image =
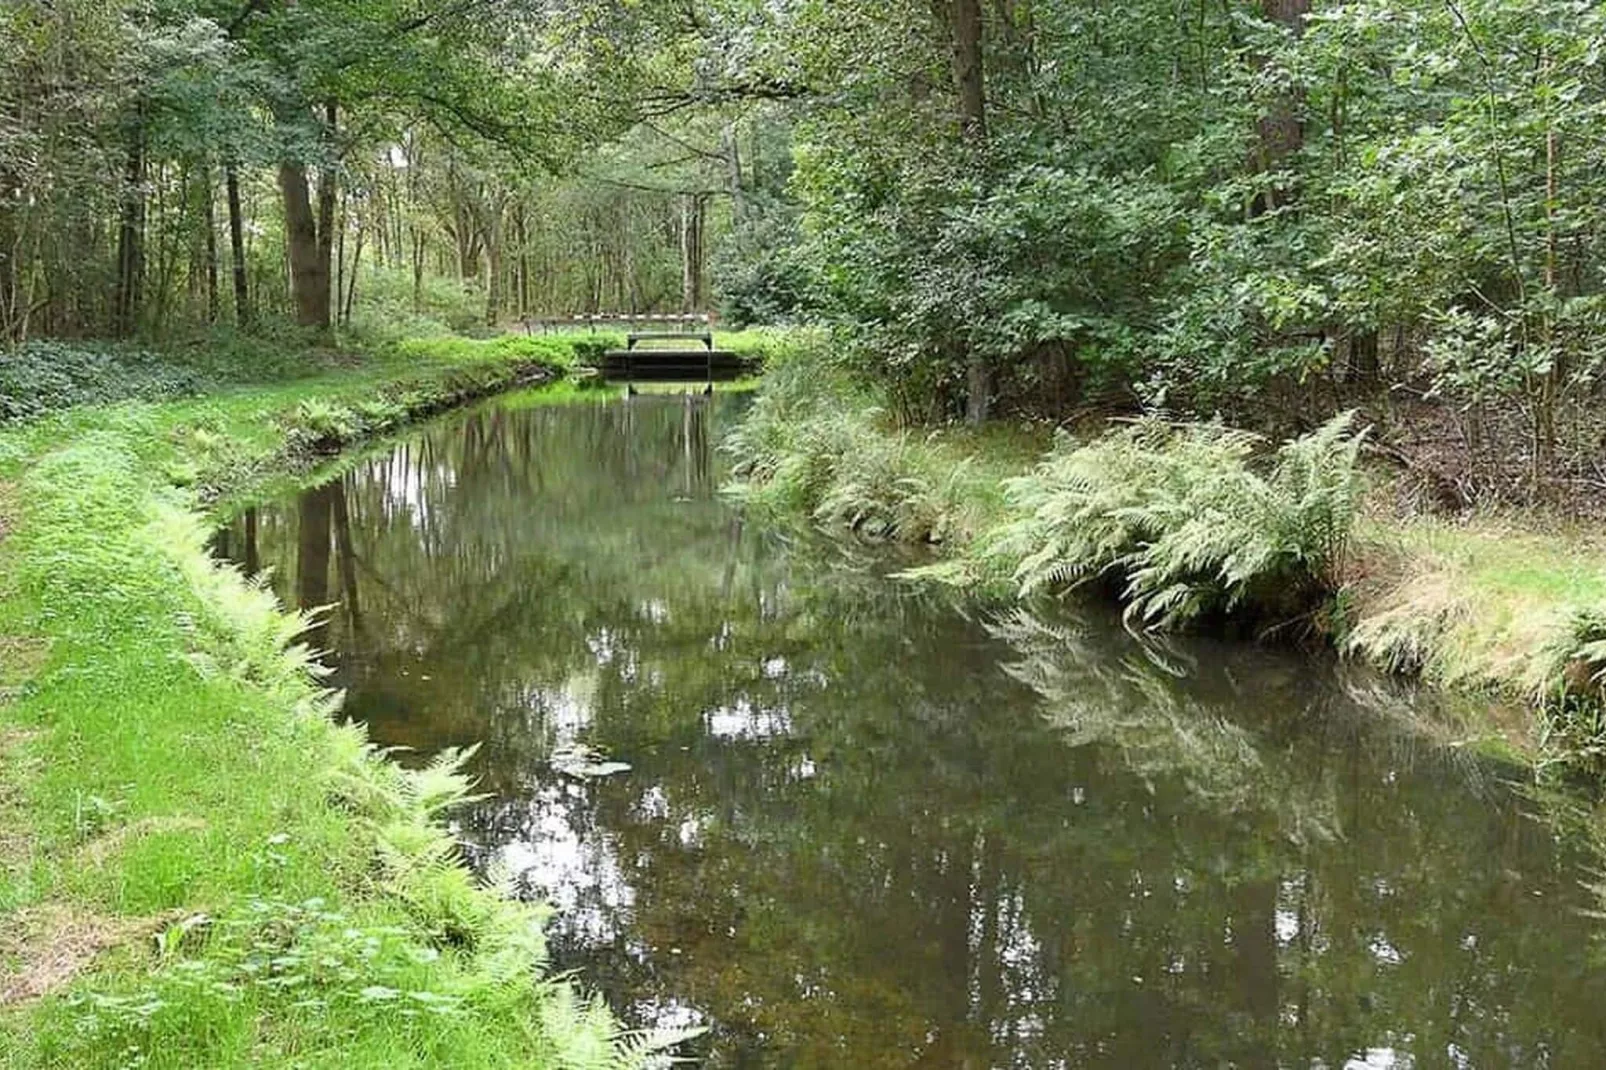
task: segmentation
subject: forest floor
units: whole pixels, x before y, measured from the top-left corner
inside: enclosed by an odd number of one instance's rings
[[[520,382],[554,378],[575,354],[565,338],[403,343],[369,359],[343,359],[285,382],[234,388],[192,399],[81,405],[0,430],[0,1066],[205,1067],[614,1066],[620,1039],[610,1014],[563,982],[541,979],[538,914],[477,887],[455,862],[437,813],[466,787],[445,767],[406,774],[374,754],[355,731],[337,726],[305,652],[291,645],[300,625],[263,592],[206,553],[205,502],[287,468],[307,465],[340,445]]]

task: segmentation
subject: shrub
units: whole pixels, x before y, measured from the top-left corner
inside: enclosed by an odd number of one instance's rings
[[[1257,436],[1216,425],[1177,425],[1145,418],[1083,446],[1066,439],[1030,474],[1008,482],[1010,503],[1024,515],[993,537],[986,552],[1016,561],[1014,575],[1022,596],[1113,575],[1123,583],[1129,621],[1155,628],[1175,627],[1207,614],[1240,614],[1286,620],[1312,608],[1335,588],[1356,511],[1359,490],[1358,453],[1364,434],[1353,432],[1353,414],[1343,414],[1310,435],[1285,443],[1268,465],[1259,463]]]
[[[353,334],[367,342],[381,342],[410,337],[473,331],[484,327],[486,310],[483,290],[450,278],[427,276],[417,292],[410,271],[369,265],[364,268],[357,283],[358,298],[349,327]]]
[[[745,418],[724,441],[722,448],[735,457],[734,481],[726,491],[746,505],[805,515],[813,512],[827,495],[839,464],[855,445],[869,437],[872,415],[865,404],[850,401],[848,387],[814,362],[795,362],[778,365],[765,378],[763,391]]]

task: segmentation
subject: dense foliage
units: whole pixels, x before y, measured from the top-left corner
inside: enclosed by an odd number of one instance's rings
[[[196,369],[175,365],[165,358],[137,349],[83,346],[57,342],[34,341],[0,357],[0,419],[25,418],[56,408],[135,397],[150,400],[182,396],[196,392],[208,382]]]
[[[23,0],[0,13],[0,335],[172,333],[209,320],[290,317],[318,329],[345,324],[370,332],[454,329],[595,311],[719,310],[737,322],[827,321],[840,329],[842,365],[882,388],[897,418],[983,417],[998,407],[1057,415],[1091,404],[1154,408],[1308,430],[1339,409],[1363,403],[1395,440],[1424,440],[1451,497],[1589,484],[1602,446],[1586,417],[1597,401],[1603,352],[1600,123],[1606,100],[1600,57],[1606,14],[1566,0],[1407,0],[1314,5],[1308,0],[1241,0],[1193,9],[1145,1],[1108,9],[1060,0],[941,0],[931,6],[738,0],[612,5],[177,1],[158,4]]]
[[[1030,474],[1009,482],[1010,501],[1023,515],[1000,535],[990,550],[1015,563],[1014,576],[1023,594],[1056,589],[1110,574],[1123,582],[1128,618],[1146,626],[1171,626],[1206,615],[1247,611],[1285,619],[1317,605],[1337,587],[1359,499],[1358,452],[1363,436],[1351,433],[1352,415],[1344,414],[1313,433],[1282,445],[1271,465],[1256,464],[1257,437],[1211,424],[1177,427],[1153,420],[1141,421],[1084,445],[1066,439]]]
[[[900,416],[940,418],[1000,405],[1054,414],[1098,402],[1310,427],[1356,399],[1411,433],[1450,438],[1449,477],[1462,497],[1588,475],[1601,445],[1581,415],[1597,402],[1602,353],[1601,144],[1591,133],[1606,103],[1600,58],[1604,16],[1592,5],[1526,0],[1318,4],[1277,0],[1192,8],[1146,3],[1102,8],[1053,0],[982,5],[963,1],[898,9],[863,3],[793,5],[773,30],[791,46],[777,66],[821,91],[796,124],[794,193],[805,239],[784,260],[803,269],[805,305],[842,326],[848,364],[884,387]],[[980,7],[978,39],[966,41],[966,10]]]
[[[596,6],[497,0],[488,3],[241,0],[20,0],[0,8],[0,343],[42,336],[171,335],[225,319],[245,328],[287,318],[318,332],[348,324],[389,334],[504,324],[510,319],[594,312],[704,311],[711,242],[733,219],[731,190],[766,163],[740,159],[750,143],[715,105],[658,136],[641,127],[629,153],[594,148],[654,115],[671,116],[699,101],[703,76],[688,43],[708,36],[669,5],[647,5],[607,16]]]

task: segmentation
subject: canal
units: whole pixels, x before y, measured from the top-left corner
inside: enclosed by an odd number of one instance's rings
[[[721,500],[719,438],[741,414],[742,397],[646,397],[553,405],[530,393],[450,417],[348,466],[331,481],[240,515],[218,538],[221,552],[267,574],[287,604],[334,607],[312,637],[348,696],[345,710],[406,762],[472,743],[482,799],[454,816],[472,864],[555,908],[548,932],[553,963],[600,991],[631,1026],[705,1027],[687,1049],[708,1067],[1322,1067],[1598,1067],[1606,1065],[1606,985],[1587,882],[1593,862],[1507,781],[1514,771],[1455,743],[1453,727],[1423,731],[1424,699],[1363,672],[1240,643],[1138,643],[1100,610],[990,613],[886,577],[900,563],[854,548],[753,526]]]

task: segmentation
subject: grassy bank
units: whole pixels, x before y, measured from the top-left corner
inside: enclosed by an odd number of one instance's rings
[[[868,392],[830,373],[827,362],[806,358],[773,368],[760,403],[727,444],[739,467],[732,493],[749,508],[849,531],[866,540],[930,544],[937,554],[916,576],[969,586],[997,599],[1028,599],[1088,588],[1122,601],[1133,629],[1201,628],[1331,643],[1349,656],[1491,698],[1489,718],[1474,730],[1533,758],[1599,772],[1606,759],[1599,673],[1606,664],[1606,547],[1597,536],[1530,518],[1473,516],[1452,521],[1394,514],[1387,473],[1364,465],[1365,432],[1343,416],[1306,437],[1279,445],[1214,425],[1176,425],[1153,420],[1094,425],[1068,436],[1037,425],[921,430],[897,429]]]
[[[608,1012],[566,983],[542,978],[541,912],[480,887],[460,866],[439,818],[468,789],[448,755],[423,772],[402,772],[330,716],[338,699],[320,689],[308,652],[293,643],[302,622],[282,612],[270,595],[207,556],[201,507],[210,497],[470,398],[559,372],[575,358],[568,339],[403,343],[368,361],[340,360],[278,384],[235,388],[197,398],[75,407],[0,431],[3,525],[0,598],[0,811],[0,1063],[14,1067],[433,1066],[613,1066],[632,1062]]]

